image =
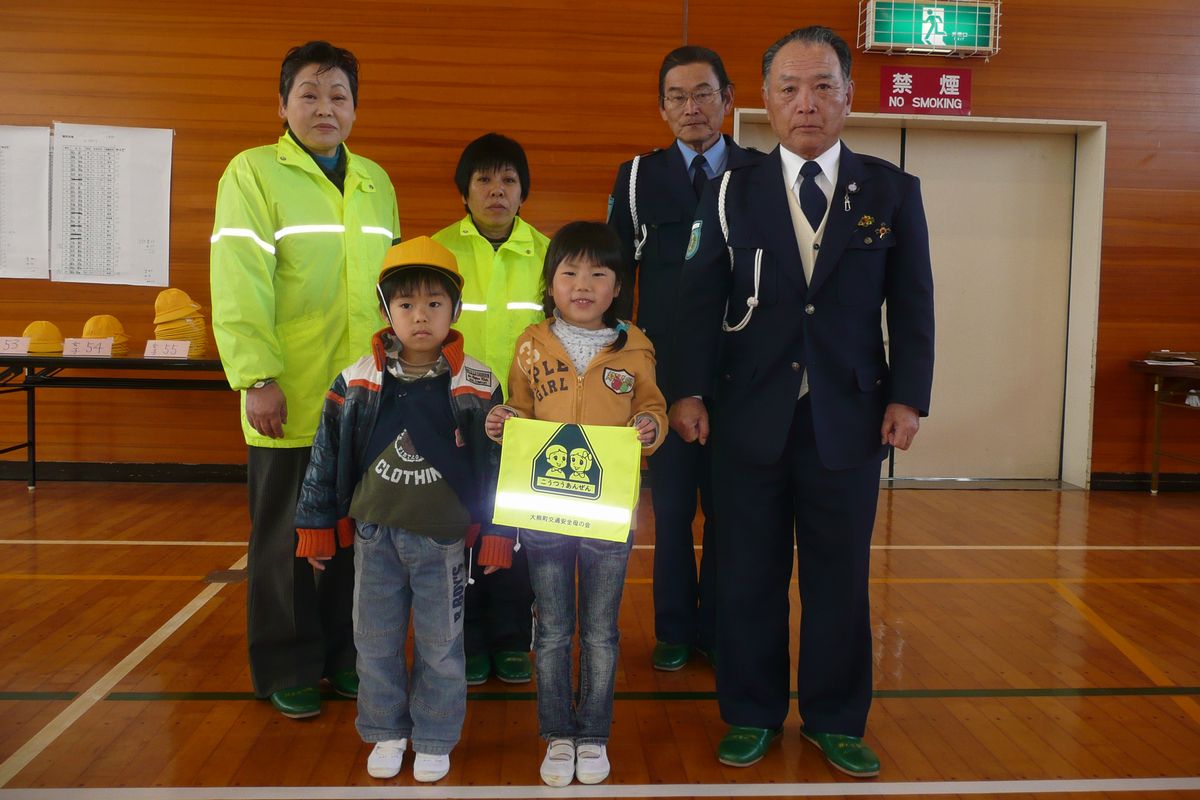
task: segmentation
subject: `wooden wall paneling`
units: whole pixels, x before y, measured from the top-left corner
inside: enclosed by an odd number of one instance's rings
[[[1128,362],[1153,348],[1200,350],[1200,265],[1195,240],[1200,211],[1200,68],[1200,25],[1188,0],[1064,0],[1050,4],[1028,0],[1003,0],[999,54],[986,61],[899,56],[855,51],[855,111],[878,112],[880,66],[957,66],[972,70],[972,109],[975,116],[1100,120],[1108,124],[1092,465],[1093,472],[1147,472],[1150,466],[1148,381],[1128,368]],[[688,0],[688,40],[718,50],[738,88],[737,105],[761,108],[761,56],[767,45],[793,28],[811,24],[827,24],[853,43],[856,38],[857,2],[814,0],[800,9],[784,1],[740,4],[735,14],[720,0]],[[1184,412],[1164,429],[1164,448],[1195,452],[1200,441],[1198,419]],[[1195,465],[1164,460],[1167,472],[1197,472]]]
[[[663,53],[682,42],[682,7],[674,2],[524,0],[499,5],[481,2],[428,3],[355,0],[337,6],[303,0],[287,4],[115,0],[100,6],[86,0],[49,0],[0,10],[0,47],[9,56],[0,68],[0,124],[49,126],[53,121],[172,128],[175,132],[172,172],[171,285],[187,290],[209,317],[208,251],[216,184],[228,160],[241,150],[274,141],[282,130],[276,112],[279,63],[288,47],[321,37],[353,50],[361,61],[358,119],[348,142],[350,148],[382,164],[397,187],[403,236],[432,233],[464,214],[451,176],[465,143],[492,129],[521,140],[531,161],[531,194],[523,216],[548,235],[573,218],[603,219],[617,163],[663,140],[655,99],[657,69]],[[43,460],[211,463],[241,463],[245,457],[234,394],[55,390],[39,393],[39,458]],[[153,302],[159,288],[0,280],[0,335],[18,335],[33,318],[54,320],[66,336],[78,335],[86,318],[100,312],[120,317],[136,349],[153,334]],[[0,396],[0,443],[24,440],[23,396]],[[101,413],[105,425],[88,427],[81,421]]]
[[[858,3],[816,0],[801,7],[779,1],[740,3],[735,13],[718,0],[568,3],[528,0],[500,8],[477,1],[439,4],[354,0],[337,8],[302,0],[283,10],[269,4],[114,0],[100,8],[84,0],[52,0],[0,10],[0,45],[9,56],[0,70],[0,124],[48,125],[56,121],[174,128],[171,281],[209,309],[207,255],[216,180],[237,151],[274,140],[280,130],[275,111],[278,62],[288,46],[320,36],[353,49],[363,62],[359,118],[348,144],[387,168],[398,190],[404,235],[429,234],[463,213],[450,176],[462,145],[485,130],[499,130],[520,139],[530,154],[533,188],[524,216],[547,234],[572,218],[601,218],[617,163],[666,139],[654,101],[657,67],[665,51],[687,39],[719,50],[737,87],[737,105],[759,107],[761,50],[790,28],[820,21],[854,40]],[[1187,0],[1065,0],[1054,4],[1004,0],[1000,53],[991,59],[948,60],[856,53],[856,110],[877,111],[879,66],[948,64],[972,69],[974,114],[981,116],[1095,119],[1109,123],[1093,459],[1096,472],[1146,471],[1150,465],[1146,434],[1147,386],[1125,363],[1150,348],[1200,349],[1200,279],[1193,234],[1200,212],[1200,102],[1200,27]],[[180,449],[197,454],[197,463],[237,463],[245,458],[236,420],[236,397],[160,392],[142,404],[82,391],[58,390],[42,394],[40,456],[48,460],[178,461]],[[116,313],[136,341],[151,336],[154,289],[7,280],[0,283],[0,335],[17,334],[30,319],[49,318],[72,336],[93,313]],[[0,442],[23,438],[23,415],[16,397],[0,398]],[[73,422],[104,399],[113,429],[102,436]],[[1197,440],[1196,425],[1185,421],[1167,430],[1167,445],[1186,448]],[[1169,471],[1195,471],[1186,464],[1169,464]]]

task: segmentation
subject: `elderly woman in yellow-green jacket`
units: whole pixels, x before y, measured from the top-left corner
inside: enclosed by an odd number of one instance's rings
[[[242,396],[242,427],[248,447],[248,477],[251,524],[248,560],[248,641],[253,690],[290,718],[313,716],[320,711],[319,681],[327,677],[336,691],[351,697],[358,692],[351,618],[353,563],[351,553],[330,563],[318,585],[306,560],[295,558],[294,512],[326,390],[341,367],[367,352],[379,319],[373,284],[385,251],[400,234],[395,193],[387,174],[376,163],[351,153],[344,144],[356,118],[359,65],[351,52],[317,40],[290,50],[281,65],[278,112],[286,128],[277,143],[244,151],[230,162],[218,186],[210,259],[214,333],[228,381]]]

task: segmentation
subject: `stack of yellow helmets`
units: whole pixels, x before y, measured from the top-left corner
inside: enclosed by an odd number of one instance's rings
[[[190,342],[189,356],[193,357],[204,356],[206,349],[206,337],[204,316],[199,312],[200,305],[196,303],[182,289],[168,288],[159,293],[155,303],[155,338],[163,340],[186,340]]]
[[[36,354],[57,353],[63,353],[64,339],[58,327],[51,322],[38,320],[30,323],[25,329],[22,336],[29,337],[30,341],[28,352]]]
[[[104,339],[109,337],[113,337],[112,356],[124,356],[128,354],[130,337],[125,334],[123,327],[119,320],[111,315],[103,314],[94,316],[87,320],[83,328],[82,338]]]

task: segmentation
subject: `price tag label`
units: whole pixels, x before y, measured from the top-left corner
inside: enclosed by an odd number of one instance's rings
[[[181,359],[187,358],[190,347],[190,341],[170,340],[151,340],[146,343],[144,358],[158,358]]]
[[[112,355],[113,337],[101,338],[65,338],[63,352],[64,356],[110,357]]]
[[[30,342],[30,337],[0,337],[0,355],[24,355],[28,353]]]

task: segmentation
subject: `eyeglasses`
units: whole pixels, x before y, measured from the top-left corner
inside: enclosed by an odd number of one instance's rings
[[[690,98],[697,106],[706,107],[713,106],[719,103],[723,95],[723,89],[717,89],[686,93],[673,93],[662,96],[662,101],[666,107],[677,108],[684,106]]]

